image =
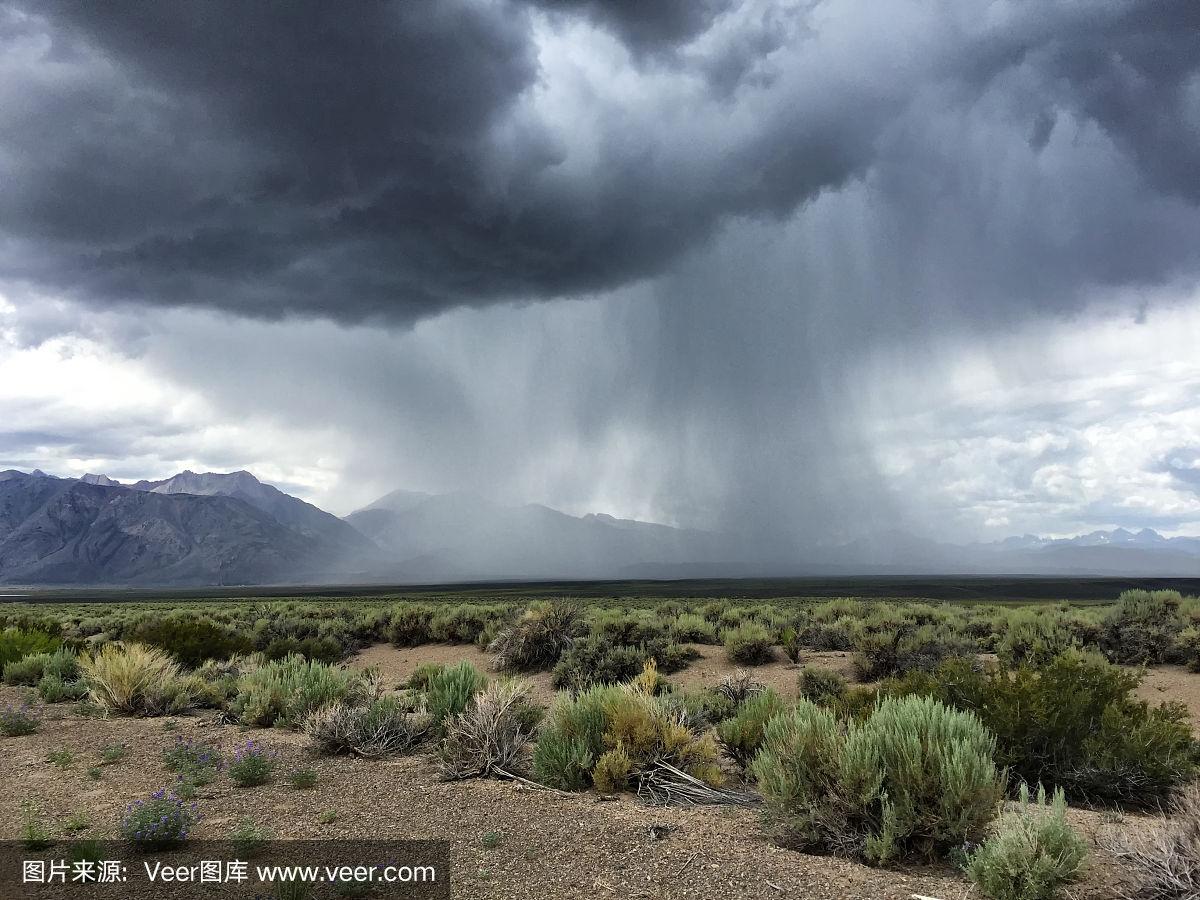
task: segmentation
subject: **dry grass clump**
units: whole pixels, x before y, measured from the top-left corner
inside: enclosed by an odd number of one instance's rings
[[[1129,880],[1120,896],[1129,900],[1195,900],[1200,897],[1200,786],[1193,784],[1178,794],[1169,814],[1156,822],[1140,824],[1135,834],[1121,832],[1105,841],[1105,848],[1123,861]]]
[[[738,669],[724,679],[713,690],[730,701],[735,706],[739,706],[751,697],[765,690],[767,685],[758,681],[749,673],[742,669]]]
[[[585,606],[577,600],[558,599],[528,609],[516,623],[501,630],[488,646],[488,651],[495,654],[494,665],[499,671],[531,671],[551,669],[584,631]]]
[[[445,737],[439,749],[439,765],[442,776],[449,780],[489,776],[510,777],[526,769],[530,737],[536,725],[536,711],[529,703],[529,686],[515,681],[493,682],[475,695],[465,710],[446,719],[444,723]]]
[[[364,706],[357,707],[338,701],[311,712],[304,721],[304,729],[319,752],[330,755],[350,754],[366,758],[376,758],[399,754],[410,750],[422,741],[429,732],[432,724],[430,717],[422,711],[415,710],[397,697],[383,697],[375,700]]]
[[[98,706],[110,711],[134,715],[157,715],[180,711],[190,705],[190,695],[176,663],[163,651],[136,643],[106,645],[97,655],[81,657],[79,664],[91,698]]]

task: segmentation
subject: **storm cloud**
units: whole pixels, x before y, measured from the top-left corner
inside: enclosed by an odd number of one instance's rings
[[[0,393],[0,409],[21,420],[0,430],[0,454],[12,464],[111,466],[127,443],[126,477],[162,477],[167,466],[253,468],[342,513],[390,487],[484,490],[582,512],[595,509],[757,535],[781,547],[864,528],[907,527],[944,537],[1007,528],[1063,530],[1140,521],[1174,528],[1200,521],[1189,464],[1166,461],[1172,448],[1200,446],[1185,393],[1155,400],[1154,379],[1196,374],[1141,366],[1111,342],[1113,358],[1038,371],[1073,334],[1108,334],[1118,321],[1143,330],[1123,345],[1150,348],[1174,326],[1193,330],[1200,251],[1200,9],[1192,0],[1011,2],[886,0],[611,3],[594,0],[419,0],[340,7],[323,2],[0,3],[0,292],[11,305],[0,334],[13,373],[47,371],[53,354],[98,365],[165,388],[102,404],[107,419],[31,390]],[[1095,409],[1171,442],[1130,460],[1132,475],[1088,444],[1103,428]],[[944,377],[967,365],[992,372],[986,400]],[[1131,374],[1119,393],[1096,386],[1106,365]],[[1133,483],[1145,505],[1120,506]]]
[[[783,218],[821,192],[876,175],[910,232],[925,234],[923,219],[940,216],[939,199],[977,202],[971,260],[1001,292],[1068,299],[1079,284],[1157,281],[1195,270],[1196,149],[1200,140],[1199,13],[1194,3],[779,3],[519,3],[452,1],[369,4],[352,12],[324,3],[7,3],[1,22],[4,88],[0,114],[0,262],[5,282],[97,302],[210,306],[267,318],[298,314],[407,322],[454,306],[561,297],[609,290],[659,275],[733,221]],[[965,140],[984,155],[997,127],[1020,137],[1062,171],[1059,197],[978,196],[983,185],[957,184],[975,173],[939,156]],[[1106,153],[1122,157],[1134,201],[1095,181]],[[1049,220],[1030,233],[1024,216]]]

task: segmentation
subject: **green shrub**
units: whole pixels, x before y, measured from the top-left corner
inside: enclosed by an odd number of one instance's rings
[[[928,694],[956,707],[977,712],[997,738],[997,760],[1024,782],[1062,788],[1069,799],[1085,803],[1115,803],[1137,807],[1157,807],[1166,801],[1175,789],[1190,780],[1196,772],[1197,746],[1192,736],[1186,708],[1176,702],[1153,707],[1133,695],[1141,676],[1113,665],[1094,652],[1068,651],[1039,670],[1026,665],[1010,671],[984,673],[961,661],[947,663],[935,673],[918,673],[883,687],[886,694]]]
[[[905,625],[893,630],[864,631],[856,638],[853,665],[859,681],[870,682],[912,671],[930,671],[949,658],[975,656],[974,642],[944,626],[927,624],[914,627]]]
[[[270,662],[258,669],[241,676],[232,709],[242,723],[264,727],[273,725],[298,729],[310,713],[326,705],[341,701],[359,702],[365,698],[366,688],[363,678],[359,674],[293,655],[281,660]]]
[[[489,625],[503,620],[507,613],[504,608],[477,604],[462,604],[456,606],[440,609],[430,620],[430,634],[434,641],[456,644],[474,643],[478,637]]]
[[[608,750],[619,750],[631,760],[629,779],[664,761],[708,784],[719,785],[723,777],[718,765],[718,752],[710,734],[701,736],[689,730],[679,721],[668,698],[651,696],[638,688],[627,686],[595,686],[572,698],[561,694],[548,715],[534,751],[534,775],[544,783],[567,790],[578,790],[594,782],[596,765]],[[623,789],[627,785],[610,783],[615,771],[615,757],[608,757],[601,778],[609,792]]]
[[[762,747],[750,768],[764,797],[769,822],[783,845],[858,857],[877,862],[908,858],[926,859],[941,856],[969,841],[977,839],[994,816],[1003,791],[1003,779],[993,760],[994,740],[976,717],[926,697],[886,698],[865,722],[840,723],[832,712],[802,699],[793,712],[775,717],[767,725]]]
[[[1074,633],[1059,613],[1020,609],[1012,612],[1006,620],[1003,632],[996,644],[996,651],[1002,663],[1008,667],[1024,664],[1037,668],[1047,664],[1067,650],[1078,645]]]
[[[760,665],[770,662],[774,658],[772,634],[763,626],[753,623],[746,623],[722,632],[722,639],[728,660],[738,665]]]
[[[1087,854],[1086,844],[1066,820],[1066,801],[1061,789],[1055,792],[1052,800],[1047,800],[1045,789],[1040,785],[1036,797],[1031,801],[1028,786],[1021,784],[1017,809],[1002,816],[993,835],[968,857],[966,870],[983,894],[992,900],[1054,900],[1063,886],[1079,879]]]
[[[748,765],[761,746],[765,726],[770,719],[786,710],[787,704],[775,691],[767,689],[752,696],[738,707],[735,714],[718,725],[716,731],[718,740],[723,750],[742,767]]]
[[[160,648],[168,653],[184,666],[195,668],[208,658],[223,660],[240,653],[247,653],[254,648],[248,637],[231,628],[219,624],[208,617],[182,613],[174,613],[158,618],[144,621],[135,627],[127,636],[128,640]]]
[[[40,653],[27,656],[9,663],[3,667],[3,680],[5,684],[16,686],[35,686],[41,679],[44,673],[46,661],[51,657],[49,653]]]
[[[805,667],[800,673],[798,680],[798,692],[801,697],[823,706],[835,706],[846,694],[849,686],[845,678],[833,671],[809,667]]]
[[[584,630],[584,606],[576,600],[560,599],[529,608],[516,623],[500,630],[488,646],[488,651],[496,655],[495,664],[498,669],[509,671],[533,671],[553,668]]]
[[[1110,660],[1117,663],[1147,665],[1165,661],[1184,625],[1180,612],[1181,596],[1177,591],[1126,590],[1120,595],[1116,606],[1102,623],[1100,642],[1101,649]]]
[[[397,646],[417,646],[433,641],[430,626],[435,611],[433,607],[423,604],[404,604],[394,608],[390,617],[387,633],[389,641]]]
[[[311,637],[300,639],[288,636],[271,640],[262,651],[265,660],[279,660],[291,655],[297,655],[309,660],[319,661],[332,665],[346,656],[346,648],[338,639]]]
[[[800,661],[802,645],[799,631],[795,627],[790,626],[783,628],[780,634],[780,643],[788,660],[794,665],[798,665]]]
[[[600,638],[592,636],[577,641],[560,659],[553,671],[552,682],[554,687],[578,691],[596,684],[613,684],[629,681],[640,673],[648,659],[655,659],[659,671],[669,674],[680,670],[699,654],[683,645],[655,641],[637,646],[613,645]]]
[[[434,725],[439,726],[449,717],[463,712],[471,700],[487,683],[487,678],[469,662],[463,661],[453,666],[447,667],[435,674],[430,680],[426,695],[427,708]]]
[[[59,675],[52,673],[47,673],[38,681],[37,690],[42,700],[47,703],[55,703],[77,701],[81,700],[88,696],[87,686],[81,681],[65,682]]]
[[[592,772],[592,777],[595,788],[601,793],[610,794],[623,791],[629,783],[633,770],[633,762],[622,746],[602,753]]]
[[[58,649],[61,643],[59,638],[43,631],[11,627],[0,632],[0,670],[15,661],[34,654],[51,653]]]
[[[444,670],[445,665],[434,663],[423,663],[418,666],[405,682],[405,687],[414,690],[424,691],[428,689],[429,684],[433,677]]]
[[[689,613],[679,614],[670,627],[671,635],[675,641],[690,643],[713,644],[717,642],[717,631],[716,626],[700,615]]]

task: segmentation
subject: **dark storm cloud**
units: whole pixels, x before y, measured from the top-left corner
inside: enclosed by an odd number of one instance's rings
[[[455,306],[600,292],[662,273],[732,220],[784,217],[822,192],[880,172],[898,222],[940,218],[946,195],[971,220],[972,185],[930,184],[922,173],[942,163],[931,125],[991,103],[1006,128],[1036,150],[1055,150],[1055,135],[1093,124],[1130,162],[1127,193],[1115,196],[1094,162],[1095,144],[1062,138],[1063,169],[1076,177],[1062,195],[1029,202],[1026,218],[1085,220],[1068,236],[1041,234],[1022,218],[968,249],[969,265],[990,277],[994,295],[1068,302],[1077,285],[1165,280],[1200,269],[1194,240],[1200,107],[1198,7],[1187,0],[1135,3],[1052,3],[931,8],[899,2],[860,5],[705,2],[414,2],[365,4],[204,2],[14,3],[3,6],[0,127],[0,278],[10,291],[61,292],[85,301],[204,305],[265,317],[299,314],[405,322]],[[631,50],[628,78],[645,77],[627,96],[602,84],[579,88],[564,121],[538,101],[561,87],[539,59],[538,17],[555,29],[586,22],[610,32]],[[565,52],[586,58],[594,49],[576,34]]]

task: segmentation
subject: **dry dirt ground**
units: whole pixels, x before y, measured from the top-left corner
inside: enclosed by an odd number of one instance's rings
[[[0,837],[17,837],[23,820],[22,802],[30,802],[61,840],[69,816],[82,812],[90,822],[81,837],[110,838],[126,804],[172,782],[173,776],[163,768],[162,752],[181,737],[213,743],[227,755],[249,736],[280,753],[276,778],[264,787],[237,789],[224,774],[197,792],[202,819],[192,836],[222,840],[245,817],[284,839],[437,839],[451,845],[453,897],[460,898],[810,898],[814,900],[908,898],[915,894],[951,900],[977,896],[961,875],[949,866],[885,869],[780,849],[766,839],[754,810],[723,808],[651,808],[628,796],[607,802],[592,793],[566,795],[499,781],[440,782],[427,752],[385,761],[314,757],[300,734],[278,730],[253,730],[216,724],[211,714],[164,719],[86,718],[63,706],[38,707],[46,719],[36,735],[0,739]],[[420,663],[468,660],[485,667],[489,659],[473,647],[434,645],[404,651],[378,645],[356,656],[351,665],[376,667],[387,683],[400,684]],[[1145,689],[1150,700],[1199,700],[1200,676],[1165,668],[1150,673]],[[1098,848],[1085,881],[1072,887],[1069,896],[1081,900],[1109,900],[1117,895],[1115,861]],[[1070,818],[1091,841],[1117,830],[1138,829],[1138,817],[1072,809]],[[686,685],[712,684],[732,670],[717,647],[700,647],[705,657],[671,679]],[[758,678],[794,695],[797,670],[783,661],[755,669]],[[102,749],[119,743],[129,750],[119,762],[101,767],[99,781],[88,776]],[[291,789],[286,775],[299,768],[319,773],[315,789]],[[846,671],[847,655],[809,653],[804,662]],[[46,760],[48,752],[67,749],[74,759],[64,768]],[[0,704],[24,697],[22,690],[0,686]],[[532,678],[542,699],[550,695],[548,675]],[[665,838],[651,836],[650,825],[667,826]]]

